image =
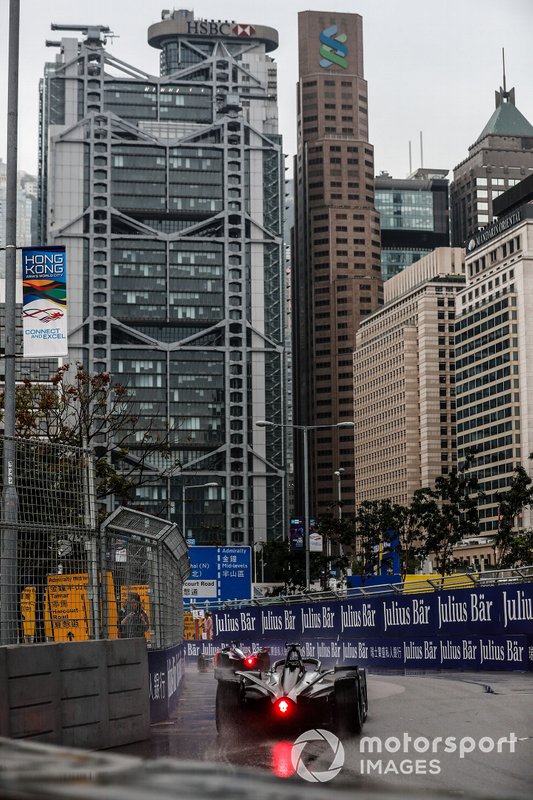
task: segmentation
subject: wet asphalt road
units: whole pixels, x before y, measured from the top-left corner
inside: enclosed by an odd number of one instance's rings
[[[335,781],[361,783],[361,774],[368,788],[414,790],[423,793],[433,790],[449,791],[454,796],[492,798],[531,798],[533,794],[533,674],[501,674],[458,673],[430,675],[369,675],[369,714],[362,736],[380,737],[383,752],[369,752],[361,738],[343,742],[345,753],[344,766]],[[212,672],[201,674],[192,669],[186,673],[185,685],[176,715],[171,721],[151,726],[151,740],[115,750],[150,759],[167,756],[199,762],[220,762],[238,767],[256,767],[284,777],[300,780],[291,766],[292,739],[261,738],[247,730],[239,739],[225,740],[217,736],[214,719],[216,683]],[[333,758],[328,745],[308,744],[305,756],[310,769],[328,769]],[[454,737],[456,752],[443,752],[446,743],[437,738]]]

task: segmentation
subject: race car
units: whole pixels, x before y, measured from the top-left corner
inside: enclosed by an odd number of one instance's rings
[[[218,681],[216,699],[216,725],[219,735],[235,730],[249,730],[255,721],[263,730],[278,729],[306,729],[320,724],[332,727],[342,736],[352,736],[360,733],[368,711],[366,670],[358,666],[336,666],[332,669],[322,669],[319,659],[302,657],[302,646],[297,643],[288,643],[286,657],[275,662],[268,672],[236,670],[234,674],[216,675]]]
[[[251,670],[265,671],[270,669],[270,655],[269,648],[264,648],[254,651],[249,651],[245,653],[241,648],[238,642],[233,641],[214,655],[215,678],[223,677],[228,673],[233,673],[240,670],[246,671]]]

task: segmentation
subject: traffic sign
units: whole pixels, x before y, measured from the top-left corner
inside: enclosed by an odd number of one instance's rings
[[[221,601],[238,599],[251,600],[251,548],[247,546],[226,546],[222,547],[204,546],[190,546],[188,552],[191,565],[190,579],[185,582],[183,589],[183,594],[185,602]]]

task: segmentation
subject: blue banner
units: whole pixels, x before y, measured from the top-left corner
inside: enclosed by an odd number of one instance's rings
[[[184,656],[183,645],[181,644],[164,650],[148,650],[150,705],[150,720],[152,724],[168,719],[176,708],[181,690],[184,671]]]
[[[398,596],[392,595],[327,602],[229,610],[213,612],[212,641],[200,646],[214,649],[233,640],[264,645],[280,646],[281,655],[285,640],[300,641],[311,649],[324,648],[324,657],[334,662],[348,659],[375,666],[393,667],[475,669],[533,669],[533,583],[446,591]]]

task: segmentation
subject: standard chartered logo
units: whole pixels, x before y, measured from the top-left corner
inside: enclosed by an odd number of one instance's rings
[[[292,747],[291,754],[291,758],[292,766],[300,777],[309,782],[327,782],[337,776],[344,764],[345,755],[343,746],[339,739],[330,731],[322,729],[311,729],[301,734],[295,741]],[[304,761],[303,754],[308,742],[314,741],[325,741],[331,748],[333,755],[332,763],[327,770],[317,771],[310,770]]]
[[[337,34],[337,25],[332,25],[321,32],[319,38],[321,43],[319,52],[322,57],[319,64],[324,68],[329,68],[334,64],[344,69],[348,67],[348,62],[345,57],[348,53],[348,49],[345,44],[347,37],[346,33]]]

